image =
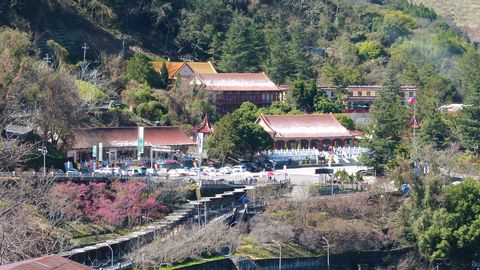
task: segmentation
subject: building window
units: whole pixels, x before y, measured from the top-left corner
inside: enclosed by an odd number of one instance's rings
[[[367,91],[366,94],[366,96],[371,96],[371,92],[369,91]]]
[[[357,93],[358,96],[362,96],[362,91],[358,91],[358,95]]]
[[[349,97],[350,96],[353,96],[353,92],[348,92]]]
[[[409,97],[413,97],[414,95],[414,93],[413,92],[409,92]]]

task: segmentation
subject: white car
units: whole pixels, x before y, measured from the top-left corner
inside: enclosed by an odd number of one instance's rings
[[[79,171],[73,168],[69,169],[66,172],[66,176],[69,177],[75,177],[80,175]]]
[[[146,173],[147,176],[157,176],[158,174],[157,170],[153,168],[147,168]]]
[[[99,169],[98,169],[93,172],[93,175],[108,176],[120,175],[124,175],[124,172],[119,168],[104,167]]]
[[[238,166],[234,166],[232,169],[232,173],[244,172],[246,171],[245,166],[241,165],[236,165]]]
[[[130,168],[125,169],[123,175],[130,176],[136,176],[140,175],[137,169],[129,167]]]
[[[224,174],[231,174],[232,172],[232,168],[230,167],[222,167],[218,169],[219,173]]]

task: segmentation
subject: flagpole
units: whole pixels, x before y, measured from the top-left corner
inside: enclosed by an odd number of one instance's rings
[[[416,120],[417,122],[416,117],[416,99],[414,103],[413,105],[414,105],[413,111],[414,115],[413,122],[412,128],[413,126],[413,146],[415,151],[416,149]]]

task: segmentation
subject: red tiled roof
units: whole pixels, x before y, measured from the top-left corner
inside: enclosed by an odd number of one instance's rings
[[[138,127],[120,127],[116,128],[111,127],[107,128],[96,128],[74,129],[75,141],[72,149],[84,149],[89,148],[102,142],[103,147],[130,147],[137,146],[138,136]],[[183,131],[179,126],[162,126],[158,127],[145,127],[144,132],[144,146],[164,146],[187,145],[191,145],[195,144]]]
[[[202,122],[197,126],[193,128],[193,131],[196,133],[203,133],[208,134],[213,132],[213,129],[209,121],[208,120],[208,116],[206,115]]]
[[[267,132],[268,132],[275,138],[330,138],[334,137],[339,138],[352,138],[355,136],[337,121],[333,114],[318,114],[296,115],[265,115],[261,114],[257,120],[257,123],[261,124]]]
[[[38,258],[28,260],[6,265],[0,266],[0,270],[47,270],[51,269],[60,270],[92,270],[93,268],[83,265],[65,258],[59,255],[49,255],[51,256],[46,256]]]
[[[284,91],[288,90],[283,87],[279,87],[272,82],[268,76],[264,73],[216,73],[212,74],[202,73],[197,73],[195,79],[197,84],[203,85],[207,90],[214,91]]]

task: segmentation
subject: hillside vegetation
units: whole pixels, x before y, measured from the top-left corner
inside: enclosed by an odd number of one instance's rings
[[[447,0],[443,1],[433,0],[414,0],[411,2],[418,3],[422,3],[432,8],[439,14],[446,17],[452,18],[453,22],[469,35],[472,40],[480,41],[480,17],[477,15],[480,14],[480,1],[474,0]]]

